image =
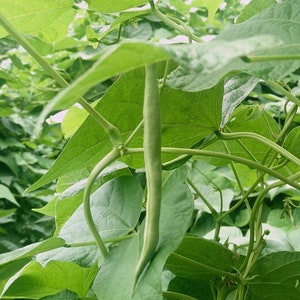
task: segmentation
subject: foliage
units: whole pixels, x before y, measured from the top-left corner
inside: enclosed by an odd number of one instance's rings
[[[31,1],[29,5],[20,1],[0,0],[1,71],[0,190],[3,203],[0,213],[1,231],[8,233],[1,241],[0,269],[0,299],[183,299],[228,300],[299,299],[299,281],[299,168],[299,79],[300,56],[299,23],[300,3],[296,0],[274,1],[254,0],[244,8],[236,1],[182,1],[178,0],[150,1]],[[25,217],[26,221],[41,218],[35,230],[41,233],[20,243],[10,237],[20,235],[19,220],[13,216]],[[66,109],[61,126],[63,135],[68,139],[61,152],[62,137],[54,116],[45,124],[46,117]],[[18,209],[35,205],[35,213],[19,214]],[[55,232],[48,239],[52,227],[48,220],[55,220]],[[25,187],[26,192],[22,200],[17,197]]]

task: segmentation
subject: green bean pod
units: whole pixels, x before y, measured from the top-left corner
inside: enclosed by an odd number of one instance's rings
[[[146,74],[143,112],[144,124],[144,157],[146,174],[147,192],[146,220],[145,225],[143,248],[136,269],[136,274],[134,288],[142,273],[145,269],[147,265],[153,257],[157,247],[159,239],[159,224],[161,203],[162,185],[161,143],[161,124],[160,101],[159,90],[157,80],[157,72],[156,65],[153,64],[145,67]]]

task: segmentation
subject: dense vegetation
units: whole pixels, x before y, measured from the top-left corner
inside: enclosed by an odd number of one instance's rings
[[[247,6],[238,1],[174,0],[149,1],[145,0],[110,1],[37,0],[25,1],[0,0],[0,228],[0,299],[110,299],[265,300],[295,300],[300,298],[300,210],[298,206],[300,199],[300,117],[298,109],[300,102],[300,2],[296,0],[252,0]]]

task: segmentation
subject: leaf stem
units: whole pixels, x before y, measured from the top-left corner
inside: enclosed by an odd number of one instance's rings
[[[242,57],[243,60],[250,63],[253,62],[261,62],[276,61],[295,60],[300,60],[300,55],[279,55],[259,56],[255,56],[250,55]]]
[[[160,19],[167,25],[185,35],[191,40],[197,41],[198,42],[202,42],[201,38],[195,35],[185,26],[180,25],[164,14],[159,11],[156,7],[153,1],[150,1],[150,4],[152,13]]]
[[[69,83],[57,72],[53,68],[34,48],[14,27],[0,12],[0,23],[9,34],[39,63],[45,70],[60,86],[64,88],[69,86]],[[81,96],[78,101],[82,106],[103,128],[114,146],[119,146],[121,143],[121,136],[118,128],[109,122],[100,114]],[[48,115],[53,109],[56,106],[57,102],[50,101],[46,106],[40,115],[34,132],[34,136],[39,136],[42,129],[42,124]]]
[[[103,241],[94,222],[91,210],[90,203],[90,196],[93,184],[100,172],[111,163],[120,156],[120,150],[117,148],[113,148],[113,150],[108,153],[94,168],[90,174],[88,178],[86,186],[84,190],[84,197],[83,195],[84,203],[84,213],[86,221],[93,236],[101,253],[104,258],[107,257],[108,253]]]
[[[265,137],[253,132],[240,132],[228,133],[216,132],[217,136],[224,140],[228,140],[246,138],[251,138],[259,141],[271,148],[280,154],[285,157],[299,166],[300,166],[300,159],[295,156],[288,151],[277,144],[270,140]]]

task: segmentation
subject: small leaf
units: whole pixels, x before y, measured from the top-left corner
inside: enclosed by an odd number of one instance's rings
[[[208,23],[211,24],[212,24],[214,16],[219,7],[223,1],[224,0],[217,0],[213,1],[209,0],[193,0],[192,3],[192,7],[206,7],[208,11]]]
[[[18,206],[20,206],[19,203],[18,203],[13,195],[7,187],[1,184],[0,185],[0,199],[2,198],[7,200],[12,203]]]

